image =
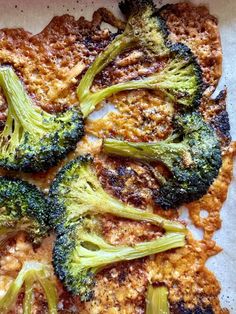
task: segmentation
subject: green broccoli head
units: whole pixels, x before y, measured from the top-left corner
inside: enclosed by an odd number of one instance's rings
[[[108,139],[104,140],[103,148],[106,153],[118,155],[126,157],[133,157],[148,161],[158,161],[167,166],[172,175],[170,178],[162,178],[160,190],[154,191],[155,200],[158,204],[165,209],[177,207],[184,203],[187,203],[200,198],[206,193],[209,187],[217,176],[222,163],[221,152],[219,142],[213,129],[207,124],[204,121],[200,114],[196,113],[178,115],[174,120],[175,134],[163,141],[150,143],[133,143],[112,139]]]
[[[76,225],[72,227],[67,229],[67,232],[61,235],[58,235],[54,244],[53,255],[53,264],[55,273],[68,291],[76,295],[81,295],[81,300],[88,301],[93,297],[93,288],[95,284],[94,275],[90,269],[82,266],[76,262],[76,252],[80,245],[80,241],[77,237]]]
[[[58,299],[57,292],[56,288],[54,284],[51,280],[51,275],[50,270],[48,265],[35,261],[28,261],[24,263],[24,264],[18,275],[15,279],[10,285],[5,295],[1,298],[0,303],[0,308],[1,314],[6,314],[13,309],[19,293],[21,293],[22,286],[24,285],[25,290],[24,294],[23,307],[23,313],[28,314],[32,313],[33,308],[32,307],[34,300],[33,286],[35,282],[39,282],[46,296],[47,301],[48,305],[48,314],[57,314],[57,307]]]
[[[80,296],[82,301],[87,301],[91,299],[93,295],[93,288],[96,282],[95,275],[101,270],[113,263],[131,260],[144,257],[171,249],[185,246],[185,235],[182,233],[168,233],[157,239],[150,241],[138,243],[133,246],[124,245],[122,246],[115,246],[107,242],[101,234],[101,227],[95,218],[81,218],[77,224],[67,229],[67,232],[57,237],[54,248],[53,255],[53,263],[55,271],[59,278],[64,284],[67,290],[72,293]]]
[[[35,186],[21,180],[0,177],[0,243],[15,235],[20,231],[26,232],[30,240],[35,244],[37,244],[47,235],[50,228],[49,223],[49,213],[51,206],[50,201],[46,199],[43,193],[38,190]]]
[[[34,105],[31,99],[27,94],[20,80],[11,66],[2,66],[0,69],[0,87],[2,88],[8,104],[8,116],[3,130],[0,134],[0,142],[1,146],[0,155],[0,166],[8,169],[21,170],[27,172],[35,172],[42,171],[56,164],[61,159],[65,157],[67,153],[75,148],[76,144],[83,134],[83,123],[80,112],[74,108],[68,110],[57,115],[53,115],[46,112]]]
[[[182,111],[191,109],[198,108],[201,102],[202,94],[205,88],[203,82],[202,75],[202,71],[200,66],[196,58],[193,54],[191,50],[185,45],[181,43],[177,43],[170,46],[172,57],[165,68],[159,73],[155,74],[149,78],[147,78],[148,84],[154,84],[152,89],[159,89],[163,91],[175,104],[181,105]]]
[[[169,50],[166,44],[169,32],[165,23],[165,22],[157,12],[157,10],[152,0],[126,0],[119,3],[119,7],[121,11],[126,17],[128,19],[126,27],[123,36],[129,37],[136,45],[141,47],[145,51],[147,55],[154,56],[166,56],[169,54]]]
[[[55,227],[58,233],[64,233],[66,229],[76,223],[83,216],[89,213],[98,214],[108,214],[139,221],[145,221],[159,226],[169,231],[185,231],[185,226],[178,222],[165,219],[158,215],[144,210],[139,209],[124,203],[108,194],[102,187],[92,167],[92,158],[91,155],[81,156],[64,166],[55,179],[50,189],[49,195],[57,204],[56,211],[52,211],[51,217],[52,223]]]

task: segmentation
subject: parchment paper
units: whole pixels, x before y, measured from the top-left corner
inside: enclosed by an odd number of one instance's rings
[[[104,5],[118,15],[120,15],[117,4],[119,0],[63,0],[57,0],[53,1],[45,0],[0,0],[0,27],[22,27],[34,33],[41,31],[48,23],[54,15],[70,14],[78,18],[82,15],[90,19],[94,10]],[[236,232],[235,228],[236,224],[236,181],[233,180],[228,194],[228,198],[222,210],[221,216],[223,220],[223,224],[221,230],[216,233],[215,238],[218,244],[222,246],[224,251],[215,257],[211,258],[207,263],[208,267],[214,271],[222,286],[221,299],[222,305],[229,308],[232,314],[236,314]],[[202,1],[194,0],[192,2],[196,4],[205,4],[210,7],[210,12],[218,17],[224,56],[223,61],[223,76],[216,92],[220,90],[225,84],[228,88],[228,111],[230,116],[231,128],[231,134],[236,141],[236,110],[235,106],[236,102],[236,8],[236,0],[206,0]],[[167,3],[179,2],[179,1],[156,1],[158,7]],[[234,168],[234,174],[236,174],[236,165]]]

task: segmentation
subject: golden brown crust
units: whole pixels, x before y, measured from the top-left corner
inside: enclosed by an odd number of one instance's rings
[[[94,120],[88,120],[86,127],[86,131],[101,138],[110,137],[120,137],[132,141],[149,141],[163,139],[169,134],[172,129],[172,125],[171,124],[174,111],[172,104],[160,98],[160,95],[156,92],[152,92],[144,90],[137,90],[137,91],[118,93],[120,94],[110,98],[110,102],[115,106],[116,111],[110,112],[100,119]]]
[[[146,270],[146,264],[144,260],[139,260],[131,263],[123,263],[112,267],[108,270],[98,275],[95,293],[95,297],[93,301],[83,304],[78,303],[78,306],[82,314],[96,313],[107,314],[119,314],[123,313],[132,314],[144,314],[145,301],[144,297],[148,280],[148,276]]]
[[[210,188],[207,194],[203,196],[200,200],[187,205],[192,220],[195,225],[196,226],[203,229],[204,233],[204,240],[211,240],[214,234],[221,226],[220,211],[226,199],[229,185],[232,179],[233,165],[233,158],[235,153],[234,142],[229,147],[225,153],[223,157],[223,163],[218,176],[213,183]],[[207,211],[208,216],[204,218],[201,218],[201,210]]]

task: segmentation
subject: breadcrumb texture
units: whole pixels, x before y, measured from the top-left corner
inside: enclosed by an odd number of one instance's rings
[[[229,126],[225,102],[226,90],[215,99],[209,99],[206,94],[200,107],[204,117],[216,130],[221,141],[223,154],[223,164],[219,175],[203,198],[198,201],[187,205],[190,217],[195,226],[203,230],[203,239],[197,241],[189,232],[186,247],[132,262],[114,265],[98,274],[94,300],[82,304],[78,297],[70,296],[52,274],[52,279],[57,284],[60,300],[58,307],[60,313],[105,314],[144,314],[146,289],[149,282],[165,283],[169,290],[169,299],[171,307],[171,314],[186,313],[212,313],[221,314],[228,313],[227,309],[222,309],[219,302],[220,285],[215,277],[205,266],[207,259],[221,251],[213,239],[215,231],[221,227],[220,210],[226,198],[229,185],[232,177],[233,157],[236,146],[230,142]],[[69,15],[54,18],[40,34],[33,35],[22,29],[0,29],[0,64],[12,64],[22,79],[28,91],[38,105],[51,112],[56,112],[68,106],[77,104],[75,90],[83,72],[96,57],[116,35],[100,27],[102,20],[122,30],[125,24],[105,9],[100,9],[94,13],[92,21],[88,22],[82,17],[77,21]],[[146,210],[152,210],[170,219],[178,219],[179,211],[164,211],[153,204],[152,191],[158,187],[155,178],[155,170],[162,171],[159,164],[146,165],[133,161],[99,155],[100,141],[92,142],[86,136],[78,145],[76,152],[72,153],[59,165],[46,172],[32,175],[1,170],[1,175],[5,174],[25,179],[47,191],[58,169],[66,162],[77,155],[89,152],[95,155],[95,168],[102,184],[108,192],[124,201]],[[113,104],[113,110],[100,119],[86,120],[86,131],[101,138],[115,136],[134,141],[151,141],[165,138],[172,130],[171,120],[175,109],[163,99],[160,93],[142,90],[124,92],[110,98],[109,102]],[[161,12],[171,30],[170,37],[173,41],[181,41],[190,46],[197,56],[203,69],[205,81],[208,85],[208,96],[213,91],[221,75],[222,55],[217,20],[211,16],[205,7],[196,7],[188,3],[181,3],[164,7]],[[20,234],[10,241],[0,250],[0,297],[4,294],[10,283],[16,276],[24,261],[29,258],[51,263],[51,251],[54,240],[53,236],[46,238],[40,248],[34,249],[25,239],[24,234]],[[122,54],[96,78],[93,89],[154,72],[161,66],[160,61],[146,62],[140,49]],[[149,240],[159,235],[159,230],[153,226],[107,216],[102,219],[104,237],[110,242],[117,245],[126,243],[132,245],[140,241]],[[40,287],[36,287],[37,297],[34,306],[34,313],[47,313],[47,306]],[[0,119],[3,126],[6,115],[7,104],[0,92]],[[11,313],[21,313],[23,291]],[[205,211],[204,218],[201,210]]]

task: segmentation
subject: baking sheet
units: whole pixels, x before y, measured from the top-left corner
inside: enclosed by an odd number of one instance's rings
[[[47,0],[18,0],[7,0],[0,0],[0,9],[1,13],[0,24],[0,28],[5,27],[22,27],[34,33],[41,31],[47,25],[54,15],[70,14],[78,18],[83,15],[90,20],[94,10],[102,6],[106,7],[119,16],[118,5],[118,0],[68,0],[64,1],[60,0],[51,1]],[[235,248],[236,238],[236,232],[235,228],[236,222],[236,181],[234,179],[230,187],[227,200],[224,205],[221,214],[223,220],[222,229],[215,234],[214,239],[223,247],[224,251],[218,255],[210,259],[207,264],[209,268],[213,270],[220,281],[222,286],[221,298],[222,306],[228,307],[231,314],[236,314],[236,252]],[[206,4],[209,8],[211,13],[218,17],[224,56],[223,61],[223,75],[219,85],[215,94],[226,85],[228,88],[228,110],[230,117],[232,138],[236,141],[236,47],[236,0],[206,0],[202,1],[194,0],[192,2],[196,4]],[[156,1],[158,7],[167,3],[174,3],[180,1]],[[200,232],[195,230],[194,232],[199,238]],[[236,176],[236,164],[233,171]]]

